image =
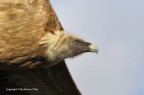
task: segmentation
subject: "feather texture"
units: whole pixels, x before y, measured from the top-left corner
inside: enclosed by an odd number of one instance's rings
[[[54,34],[55,32],[59,32],[63,30],[63,29],[51,5],[49,1],[50,0],[1,0],[0,3],[0,45],[1,43],[0,50],[0,62],[8,63],[11,64],[16,63],[20,63],[37,57],[41,57],[41,56],[45,57],[45,52],[46,52],[45,48],[40,46],[39,43],[39,42],[43,37],[43,36],[47,34],[47,32],[51,34]]]
[[[60,23],[51,5],[49,0],[0,0],[0,82],[1,80],[0,87],[0,95],[81,95],[74,83],[71,77],[66,65],[64,61],[60,62],[56,65],[48,68],[42,68],[40,67],[32,69],[28,69],[34,67],[40,64],[50,64],[50,62],[49,61],[45,59],[46,55],[47,48],[43,45],[42,46],[43,40],[48,34],[54,37],[57,37],[55,36],[57,32],[63,32],[63,28]],[[12,88],[35,88],[39,90],[37,91],[8,91],[5,89],[9,89]],[[28,68],[20,68],[21,67],[30,67]]]

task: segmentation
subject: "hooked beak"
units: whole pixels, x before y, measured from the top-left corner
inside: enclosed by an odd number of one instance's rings
[[[97,49],[96,45],[92,44],[90,45],[89,46],[90,52],[96,52],[98,55],[98,47]]]

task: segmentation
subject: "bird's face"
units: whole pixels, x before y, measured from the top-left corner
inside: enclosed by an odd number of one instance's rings
[[[69,37],[68,35],[67,42],[65,44],[67,45],[68,49],[68,51],[64,51],[67,53],[67,57],[73,57],[81,54],[87,52],[94,52],[98,53],[98,50],[96,46],[88,42],[86,42],[79,38],[72,35],[70,35]]]
[[[98,50],[96,46],[90,43],[84,41],[78,37],[75,36],[64,32],[59,33],[58,31],[57,34],[48,34],[44,36],[40,43],[43,46],[47,47],[47,50],[46,55],[48,59],[48,60],[52,61],[61,60],[67,58],[74,57],[83,53],[88,52],[94,52],[98,53]]]

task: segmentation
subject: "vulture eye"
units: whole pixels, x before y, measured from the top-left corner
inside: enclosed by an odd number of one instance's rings
[[[72,41],[76,44],[80,44],[81,42],[78,40],[77,40]]]

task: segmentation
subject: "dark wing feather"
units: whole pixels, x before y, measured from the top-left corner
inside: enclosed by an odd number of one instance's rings
[[[63,61],[56,65],[49,68],[41,68],[41,67],[33,69],[29,69],[25,68],[23,69],[13,65],[4,64],[11,60],[12,62],[10,63],[16,63],[30,58],[41,54],[36,52],[41,50],[43,49],[40,49],[35,41],[40,39],[42,35],[44,35],[45,32],[49,32],[53,33],[57,30],[63,30],[63,29],[49,1],[50,0],[1,0],[0,3],[0,57],[0,95],[81,95],[74,82],[70,74],[64,61]],[[36,88],[30,91],[20,91],[16,88],[20,89]],[[16,91],[8,91],[8,89],[12,89],[10,88],[15,88]],[[41,11],[41,9],[39,8],[41,8],[46,11]],[[43,64],[47,64],[46,60],[45,63]],[[45,6],[46,7],[41,7],[41,6]]]
[[[24,70],[14,67],[9,67],[8,65],[4,64],[0,64],[0,82],[1,80],[0,89],[0,95],[6,95],[11,94],[9,93],[14,93],[14,95],[81,95],[74,82],[73,81],[69,72],[64,61],[62,61],[62,62],[54,66],[49,68],[49,69],[44,68],[26,69],[22,69]],[[39,90],[27,91],[17,91],[19,90],[12,92],[14,91],[6,91],[6,89],[10,89],[11,88],[34,88]],[[8,93],[8,94],[4,94],[4,93]],[[19,94],[22,93],[24,94]]]

